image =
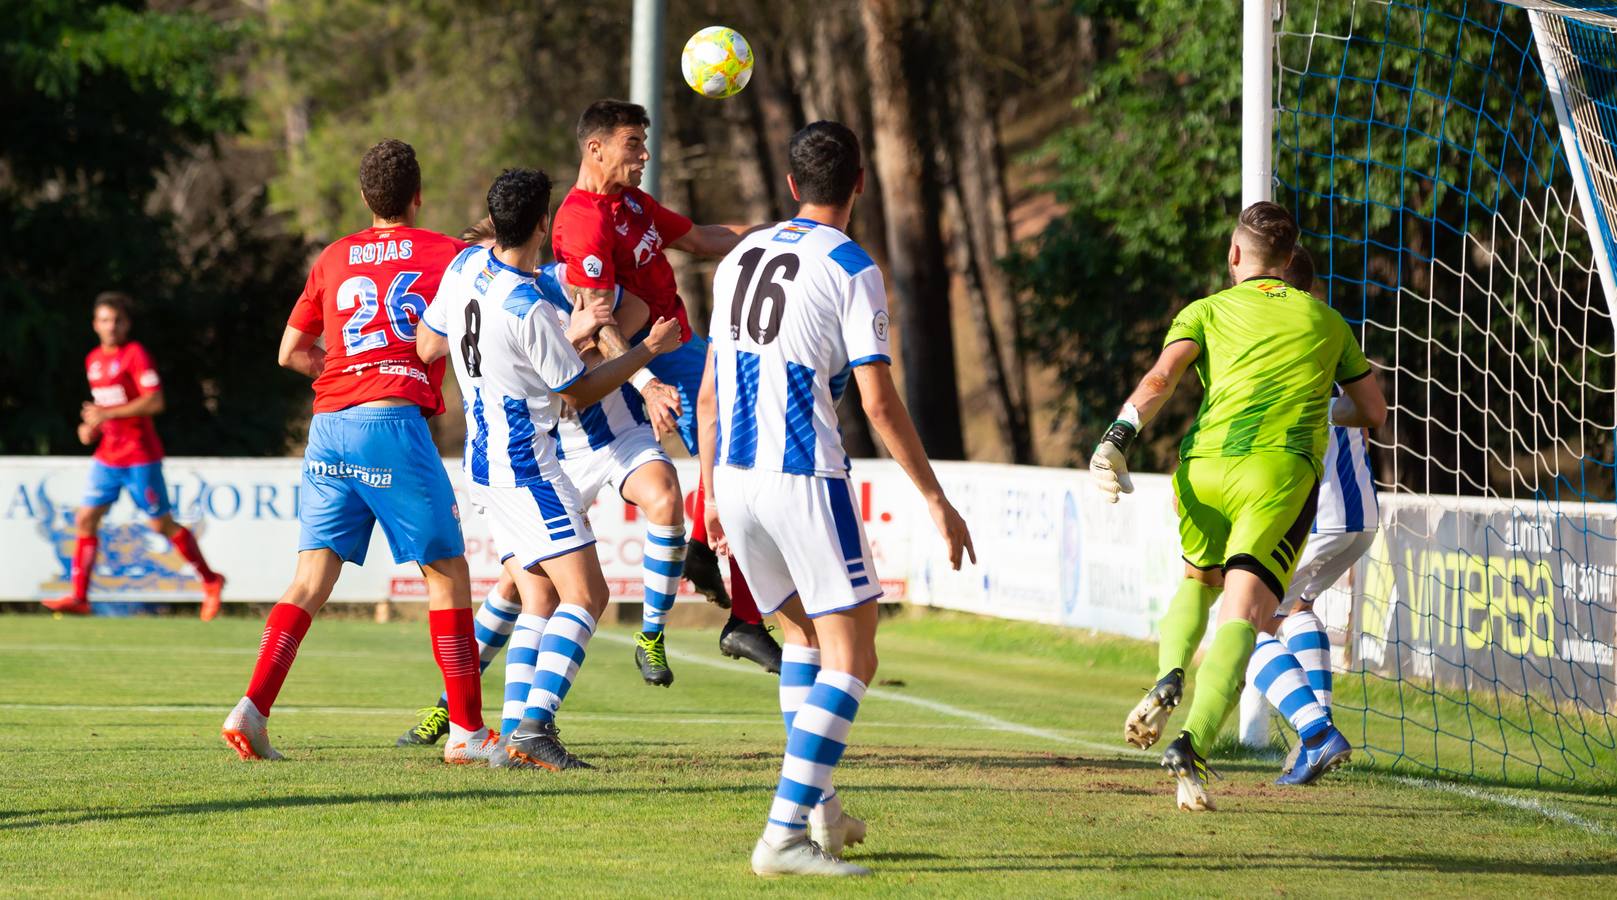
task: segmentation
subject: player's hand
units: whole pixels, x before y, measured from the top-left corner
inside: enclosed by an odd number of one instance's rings
[[[967,525],[956,509],[945,498],[940,496],[928,504],[934,523],[947,546],[951,569],[960,570],[963,555],[968,555],[972,563],[977,564],[973,543]]]
[[[704,510],[704,520],[706,525],[708,537],[708,546],[717,554],[727,557],[731,555],[728,541],[718,514],[717,505],[711,496],[707,498]]]
[[[104,411],[93,403],[86,402],[81,405],[81,422],[93,429],[98,428],[107,418]]]
[[[1132,493],[1134,489],[1122,450],[1108,441],[1102,441],[1092,455],[1089,468],[1096,485],[1110,503],[1118,503],[1121,493]]]
[[[654,355],[658,355],[669,352],[682,344],[682,333],[679,321],[673,318],[659,318],[652,326],[648,335],[644,342]]]
[[[675,388],[654,378],[640,390],[655,438],[660,441],[665,434],[677,431],[678,419],[682,412],[680,396]]]
[[[90,425],[87,423],[81,423],[77,429],[78,438],[82,444],[88,446],[94,443],[98,436],[99,431],[98,427]]]
[[[591,343],[594,335],[603,326],[616,324],[609,297],[591,301],[581,292],[577,295],[575,308],[571,316],[566,334],[567,338],[581,351]]]

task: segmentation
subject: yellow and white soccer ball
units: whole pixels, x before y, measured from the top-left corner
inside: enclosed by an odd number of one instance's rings
[[[752,50],[744,37],[734,30],[724,26],[709,26],[695,33],[686,43],[681,56],[682,72],[686,83],[696,92],[712,99],[727,98],[741,91],[750,79],[754,61]]]

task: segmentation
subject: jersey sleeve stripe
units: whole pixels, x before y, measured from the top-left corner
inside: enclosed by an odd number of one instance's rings
[[[1336,383],[1340,385],[1345,385],[1353,383],[1371,375],[1372,369],[1366,369],[1365,371],[1356,375],[1349,377],[1336,379]]]
[[[1186,336],[1169,340],[1164,344],[1163,349],[1181,342],[1191,342],[1201,346],[1201,342],[1192,337]]]
[[[832,250],[828,255],[831,260],[835,262],[851,277],[856,275],[875,265],[874,261],[855,241],[849,240]]]
[[[849,369],[878,362],[891,364],[891,359],[889,355],[885,354],[872,354],[854,360],[848,363]]]
[[[551,387],[552,392],[561,392],[566,390],[578,381],[585,374],[586,370],[585,366],[580,365],[578,372],[568,379],[561,385]]]

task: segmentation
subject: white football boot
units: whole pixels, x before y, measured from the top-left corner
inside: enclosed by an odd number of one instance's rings
[[[828,853],[805,836],[778,847],[761,838],[755,846],[751,859],[751,865],[755,874],[765,877],[776,877],[786,875],[845,877],[870,875],[870,870],[865,867],[847,863]]]
[[[809,832],[810,840],[817,844],[826,852],[835,857],[840,857],[846,847],[862,843],[865,839],[867,827],[865,822],[839,810],[835,820],[821,813],[821,808],[817,807],[809,820]]]
[[[281,760],[283,756],[270,745],[267,733],[267,717],[261,713],[250,699],[243,697],[228,715],[221,728],[221,738],[233,748],[243,760]]]
[[[490,765],[496,750],[500,745],[500,733],[485,726],[475,732],[469,732],[451,723],[449,736],[444,748],[443,757],[445,763],[463,765],[471,764]]]

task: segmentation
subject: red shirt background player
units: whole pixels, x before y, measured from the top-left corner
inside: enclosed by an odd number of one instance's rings
[[[441,389],[445,365],[442,359],[429,366],[421,362],[414,349],[415,328],[444,271],[466,244],[445,235],[405,225],[373,226],[329,245],[319,256],[287,322],[290,328],[325,339],[324,365],[314,381],[314,413],[332,412],[367,402],[395,397],[410,400],[434,415],[444,412]]]
[[[161,463],[163,452],[152,418],[163,411],[165,402],[159,377],[142,345],[129,340],[131,299],[121,292],[102,292],[94,303],[92,325],[101,343],[87,355],[85,365],[93,401],[82,405],[78,437],[85,446],[98,443],[86,490],[75,517],[75,549],[68,567],[71,593],[42,603],[56,613],[86,615],[91,609],[88,593],[98,549],[98,530],[107,511],[123,492],[148,519],[149,528],[167,537],[176,551],[195,569],[202,582],[201,618],[206,621],[218,615],[224,578],[208,566],[191,531],[174,521]]]
[[[93,402],[85,405],[103,410],[123,406],[137,399],[161,392],[161,380],[144,347],[134,340],[118,346],[99,346],[88,354],[85,363]],[[119,418],[105,418],[97,415],[100,438],[94,457],[108,466],[128,466],[159,462],[163,459],[163,450],[151,415],[138,415]]]

